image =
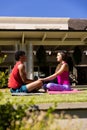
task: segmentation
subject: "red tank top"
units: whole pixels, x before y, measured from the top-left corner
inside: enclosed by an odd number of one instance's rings
[[[12,71],[9,77],[8,83],[8,87],[16,89],[16,88],[20,88],[22,84],[23,85],[24,84],[19,74],[18,65],[22,63],[21,62],[17,62],[12,70]]]

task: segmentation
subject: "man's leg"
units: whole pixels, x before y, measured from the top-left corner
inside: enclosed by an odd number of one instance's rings
[[[29,92],[31,92],[33,90],[37,90],[41,88],[43,84],[41,80],[38,80],[31,83],[27,84],[26,85],[26,86]]]

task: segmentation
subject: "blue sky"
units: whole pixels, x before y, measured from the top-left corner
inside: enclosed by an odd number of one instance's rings
[[[8,16],[25,17],[62,17],[79,18],[87,18],[87,0],[0,0],[0,16]]]

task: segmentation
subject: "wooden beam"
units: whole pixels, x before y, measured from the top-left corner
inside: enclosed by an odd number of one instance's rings
[[[46,34],[45,32],[42,39],[43,42],[45,40],[47,35]]]
[[[62,41],[63,42],[67,37],[67,33],[63,36]]]
[[[85,45],[85,43],[80,41],[63,41],[65,42],[59,41],[45,41],[41,42],[41,40],[39,41],[31,41],[33,45],[49,45],[47,46],[52,45],[54,46],[55,44],[56,46],[61,45],[61,46],[64,45],[72,45],[70,46],[77,45]]]
[[[22,44],[24,44],[24,41],[25,37],[24,33],[22,33]]]
[[[87,37],[87,36],[85,36],[81,38],[81,42],[83,42]]]

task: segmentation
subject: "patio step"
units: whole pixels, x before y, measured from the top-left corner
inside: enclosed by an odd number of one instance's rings
[[[81,90],[87,90],[87,85],[77,85],[75,86],[71,86],[71,88],[75,88]]]
[[[37,104],[31,107],[30,109],[43,111],[47,111],[47,110],[52,108],[55,110],[52,112],[59,114],[61,114],[62,112],[63,116],[70,115],[73,119],[74,117],[83,118],[87,118],[87,102],[74,102],[72,103],[60,103],[56,104],[56,107],[54,103],[49,103]]]

